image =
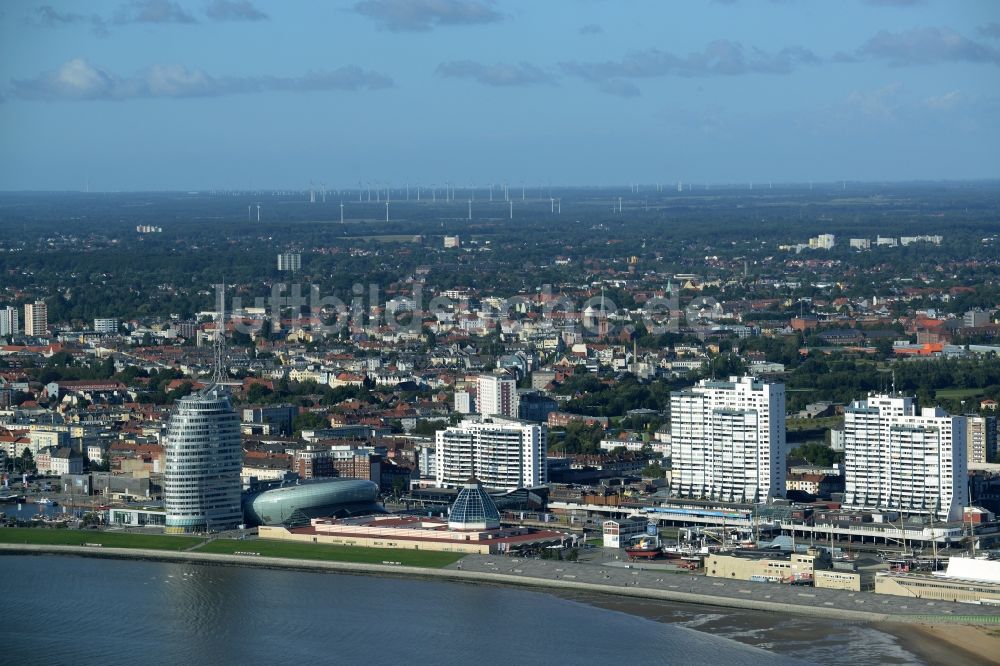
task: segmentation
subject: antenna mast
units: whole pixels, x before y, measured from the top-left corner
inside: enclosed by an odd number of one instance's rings
[[[226,370],[225,366],[226,354],[225,321],[226,321],[225,306],[225,283],[217,285],[217,292],[219,297],[218,308],[218,315],[216,333],[213,345],[213,372],[211,381],[213,385],[221,384],[226,376]]]

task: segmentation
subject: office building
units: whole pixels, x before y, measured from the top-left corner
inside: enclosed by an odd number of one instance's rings
[[[966,435],[966,418],[949,416],[940,407],[918,409],[915,398],[892,395],[877,394],[853,403],[845,409],[844,438],[845,464],[845,507],[872,510],[897,510],[904,513],[932,514],[943,520],[958,520],[969,501],[967,480]]]
[[[12,336],[20,334],[18,310],[14,307],[8,306],[0,309],[0,337]]]
[[[301,269],[301,253],[286,252],[277,254],[277,269],[280,271],[296,271]]]
[[[528,424],[512,419],[483,417],[466,419],[457,425],[437,432],[435,448],[435,480],[439,487],[462,487],[473,477],[478,478],[486,488],[509,490],[525,487],[535,487],[546,483],[546,457],[548,429],[546,425]]]
[[[748,376],[731,378],[727,381],[703,380],[690,389],[671,393],[672,493],[681,497],[706,498],[737,502],[762,502],[770,498],[783,496],[785,492],[785,392],[783,384],[765,382]]]
[[[506,374],[479,375],[477,382],[476,406],[480,415],[487,416],[498,416],[514,418],[518,417],[519,401],[515,379],[511,376]]]
[[[242,411],[242,423],[267,424],[271,426],[271,434],[291,435],[293,431],[293,423],[298,414],[298,408],[293,405],[282,404],[284,405],[268,405],[244,407]]]
[[[993,416],[968,416],[966,420],[966,431],[967,463],[980,465],[995,462],[997,458],[997,419]]]
[[[48,330],[47,305],[42,301],[37,301],[32,304],[25,304],[24,309],[25,314],[24,321],[24,327],[25,335],[30,336],[42,336],[46,335]]]
[[[167,428],[165,451],[164,500],[166,512],[166,531],[171,532],[200,532],[232,529],[242,523],[240,474],[242,462],[239,419],[232,407],[228,396],[220,386],[214,384],[203,390],[180,399],[176,403]]]
[[[93,329],[95,333],[104,334],[112,334],[118,332],[119,322],[117,318],[96,318],[93,322]]]

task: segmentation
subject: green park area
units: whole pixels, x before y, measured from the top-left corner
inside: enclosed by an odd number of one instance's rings
[[[104,547],[148,549],[178,551],[193,547],[204,540],[196,537],[138,534],[90,530],[35,528],[0,528],[0,543],[82,546],[92,544],[99,544]]]
[[[254,539],[243,540],[221,539],[206,540],[199,537],[137,534],[91,530],[36,528],[0,528],[0,543],[18,544],[84,546],[180,551],[189,549],[195,552],[226,554],[254,553],[251,557],[277,557],[297,559],[373,564],[389,563],[408,566],[441,568],[460,560],[463,554],[441,552],[353,547]]]
[[[309,560],[333,561],[370,564],[397,563],[401,565],[432,568],[442,568],[459,560],[464,555],[456,553],[354,547],[255,539],[247,540],[215,539],[198,548],[196,552],[228,554],[243,553],[254,553],[259,554],[250,557],[278,557]]]

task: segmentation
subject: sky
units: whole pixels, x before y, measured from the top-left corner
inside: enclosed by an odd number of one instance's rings
[[[103,1],[7,0],[0,5],[0,190],[79,190],[308,189],[310,182],[333,189],[368,183],[479,186],[491,183],[613,186],[627,184],[994,179],[1000,177],[1000,2],[993,0],[397,0],[115,0]]]

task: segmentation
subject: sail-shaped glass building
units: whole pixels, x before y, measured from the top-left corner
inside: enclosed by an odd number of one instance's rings
[[[235,528],[243,522],[241,506],[241,478],[242,455],[239,418],[233,409],[227,394],[219,385],[214,384],[205,389],[176,401],[167,429],[165,448],[164,502],[166,511],[166,531],[174,533],[218,531]]]

